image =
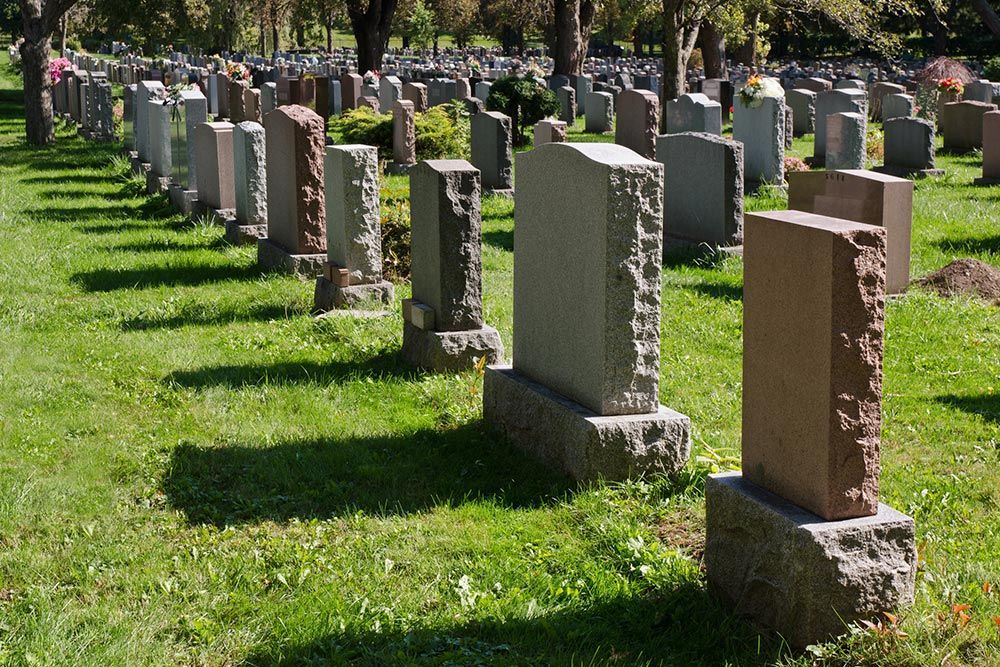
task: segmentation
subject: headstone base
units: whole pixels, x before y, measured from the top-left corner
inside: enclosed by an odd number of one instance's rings
[[[847,625],[866,619],[876,620],[883,613],[913,602],[917,559],[913,519],[881,503],[875,516],[829,522],[743,479],[739,471],[709,475],[706,488],[706,544],[704,558],[709,589],[732,605],[736,613],[751,617],[759,624],[777,631],[792,647],[801,648],[847,632]]]
[[[144,176],[151,171],[151,163],[142,162],[140,158],[137,155],[131,158],[131,172],[136,175]]]
[[[683,468],[689,458],[691,445],[690,418],[661,405],[656,413],[618,416],[601,416],[516,372],[511,366],[492,366],[486,369],[483,393],[483,419],[498,429],[519,448],[528,451],[575,479],[584,481],[599,479],[619,480],[638,475],[662,473],[673,474]]]
[[[485,354],[488,363],[497,363],[503,359],[503,345],[496,329],[486,325],[479,329],[445,332],[420,329],[404,319],[404,326],[402,352],[404,358],[411,366],[431,371],[459,371],[471,369]]]
[[[199,209],[199,205],[197,197],[197,191],[193,190],[184,190],[180,185],[172,184],[169,191],[169,198],[174,209],[187,216],[196,215]]]
[[[873,167],[872,171],[902,178],[912,178],[935,177],[945,175],[945,170],[941,169],[914,169],[885,165]]]
[[[236,214],[235,209],[230,208],[224,209],[216,209],[205,206],[204,215],[208,222],[214,226],[227,227],[230,222],[235,222],[236,218]]]
[[[499,196],[510,199],[514,199],[514,189],[491,189],[483,188],[482,192],[482,196],[488,196],[490,195]]]
[[[322,275],[317,278],[315,290],[314,311],[323,312],[339,308],[347,308],[369,304],[387,305],[391,304],[394,298],[394,288],[391,282],[385,281],[375,283],[351,285],[343,287],[337,285]]]
[[[313,279],[322,273],[327,257],[326,253],[308,254],[292,254],[266,238],[259,238],[257,242],[258,263],[264,270],[271,270],[294,275],[308,279]]]
[[[975,178],[973,182],[974,186],[995,186],[1000,185],[1000,179],[997,179],[982,177],[978,178]]]
[[[227,242],[233,245],[250,245],[255,244],[261,239],[266,238],[267,230],[266,224],[254,225],[246,225],[240,224],[238,220],[234,218],[230,218],[225,221],[225,232],[224,237]]]
[[[151,171],[146,172],[146,189],[148,194],[153,195],[164,193],[169,191],[171,185],[171,181],[170,177],[163,177],[156,174],[150,170]]]

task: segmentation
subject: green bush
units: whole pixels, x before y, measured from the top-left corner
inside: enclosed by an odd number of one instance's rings
[[[423,113],[415,114],[416,151],[418,160],[468,157],[470,150],[469,118],[459,102],[433,107]],[[377,114],[368,107],[348,111],[331,121],[331,128],[342,143],[354,143],[374,146],[378,148],[380,160],[392,159],[392,114]]]
[[[986,61],[983,68],[983,77],[991,81],[1000,81],[1000,56],[995,56]]]
[[[515,145],[522,146],[526,144],[526,129],[543,119],[559,112],[560,106],[556,94],[542,85],[532,78],[523,78],[516,75],[497,79],[492,86],[486,104],[488,110],[502,112],[511,118]]]
[[[410,278],[410,251],[411,231],[409,198],[405,197],[389,197],[383,199],[381,203],[381,238],[383,261],[383,274],[386,279],[398,282]]]

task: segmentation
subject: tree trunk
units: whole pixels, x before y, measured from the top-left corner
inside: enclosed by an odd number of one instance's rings
[[[330,24],[325,25],[326,39],[326,43],[327,53],[332,53],[332,26]]]
[[[275,52],[280,51],[280,41],[279,30],[277,22],[272,22],[271,26],[272,38],[272,50]]]
[[[553,74],[560,75],[571,75],[580,73],[582,63],[580,58],[581,44],[581,29],[580,0],[555,0],[555,37]]]
[[[586,58],[589,48],[589,42],[592,29],[598,8],[596,0],[580,0],[580,27],[579,50],[577,70],[573,74],[578,74],[582,73],[582,65]]]
[[[354,3],[348,3],[348,13],[357,45],[358,55],[358,72],[380,71],[384,54],[388,44],[393,16],[396,9],[397,0],[368,0],[367,8]]]
[[[296,29],[296,39],[298,47],[301,48],[305,47],[305,30],[304,25],[300,23]]]
[[[638,24],[633,31],[632,38],[633,50],[636,57],[641,58],[643,57],[643,34]]]
[[[663,0],[664,16],[664,31],[663,54],[664,62],[662,88],[662,98],[666,100],[675,99],[685,92],[687,64],[698,37],[702,19],[694,17],[684,18],[686,0]]]
[[[756,51],[758,27],[760,14],[756,13],[751,16],[747,41],[736,50],[735,55],[737,60],[742,64],[753,67],[756,63]]]
[[[987,0],[971,0],[973,8],[980,16],[984,24],[994,36],[1000,38],[1000,17]]]
[[[266,33],[265,22],[262,18],[259,23],[259,48],[261,56],[265,58],[267,57],[266,48]]]
[[[60,56],[64,54],[67,48],[66,43],[68,33],[69,15],[64,14],[60,21],[60,48],[59,50]]]
[[[23,82],[25,109],[25,130],[28,143],[35,145],[45,145],[54,143],[55,139],[53,118],[51,81],[49,75],[49,56],[51,49],[51,36],[43,30],[41,18],[24,19],[24,41],[20,47],[22,62]]]
[[[704,21],[698,34],[702,52],[706,78],[728,78],[725,56],[725,39],[723,33],[716,28],[710,21]]]

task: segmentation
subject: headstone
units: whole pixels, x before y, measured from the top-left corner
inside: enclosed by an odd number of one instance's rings
[[[266,82],[261,85],[261,113],[262,117],[277,107],[277,96],[276,83],[272,82]]]
[[[134,129],[136,149],[140,162],[150,162],[149,141],[149,128],[148,101],[155,99],[162,99],[165,95],[165,90],[162,83],[154,81],[140,81],[137,86],[135,108],[136,112]]]
[[[137,100],[137,84],[125,85],[123,91],[123,143],[126,149],[132,151],[136,151],[136,140],[134,131]]]
[[[193,212],[194,203],[197,199],[197,158],[195,138],[195,128],[200,124],[208,121],[208,110],[207,99],[198,89],[180,91],[178,103],[174,108],[172,116],[172,165],[173,169],[172,178],[177,187],[171,189],[171,200],[175,207],[183,213],[188,214]]]
[[[96,90],[96,105],[94,131],[94,139],[100,141],[114,141],[114,119],[113,115],[114,103],[111,84],[107,81],[100,81],[95,84]]]
[[[811,78],[796,79],[794,87],[809,90],[818,93],[831,90],[832,88],[832,82],[828,80],[820,78],[813,77]]]
[[[828,171],[797,172],[789,175],[789,209],[863,223],[885,228],[887,240],[886,245],[887,261],[886,276],[887,294],[899,294],[905,292],[911,279],[909,275],[912,217],[913,181],[864,170]]]
[[[719,103],[711,100],[705,95],[701,93],[684,94],[675,100],[668,100],[666,104],[665,117],[667,134],[686,132],[694,132],[721,135],[721,107]]]
[[[723,121],[728,122],[730,118],[730,110],[734,104],[733,84],[727,79],[707,79],[702,82],[701,93],[706,95],[710,99],[719,103]]]
[[[521,447],[578,480],[619,479],[643,473],[674,473],[684,465],[690,451],[689,419],[659,404],[660,350],[660,300],[662,249],[662,166],[645,159],[626,147],[600,143],[546,145],[517,155],[518,192],[515,200],[514,339],[513,366],[488,367],[484,383],[484,420]]]
[[[412,102],[400,99],[396,99],[393,103],[392,109],[393,117],[393,168],[398,174],[406,171],[416,164],[416,143],[414,107]]]
[[[404,331],[402,353],[409,364],[420,368],[442,371],[452,371],[472,368],[484,355],[489,363],[499,361],[504,353],[497,331],[484,323],[482,308],[481,224],[479,171],[465,160],[431,160],[419,163],[410,173],[411,213],[411,268],[412,298],[403,303]]]
[[[351,73],[346,73],[342,75],[340,80],[341,84],[342,106],[345,110],[353,109],[357,107],[359,98],[361,97],[361,89],[363,82],[363,77],[357,74]]]
[[[471,162],[481,173],[481,185],[483,193],[513,194],[512,163],[512,123],[509,117],[499,112],[484,112],[471,117]]]
[[[825,166],[826,170],[851,169],[864,169],[866,158],[866,147],[867,115],[859,113],[838,113],[827,116],[827,146]]]
[[[229,88],[230,80],[227,74],[223,73],[217,73],[212,75],[216,82],[216,89],[218,92],[218,103],[217,118],[223,118],[227,119],[230,117],[229,92]]]
[[[858,79],[839,79],[834,85],[834,89],[853,89],[865,91],[867,87],[865,82]]]
[[[944,104],[942,130],[944,137],[944,150],[959,152],[967,152],[982,147],[983,136],[982,131],[984,114],[997,109],[996,105],[970,101],[963,101]]]
[[[874,120],[887,120],[884,111],[884,101],[886,96],[896,94],[905,94],[907,91],[905,86],[887,82],[877,82],[872,85],[869,94],[870,117]]]
[[[970,82],[965,85],[963,93],[963,100],[970,101],[976,101],[988,104],[993,103],[993,84],[989,81],[984,79]]]
[[[692,133],[665,134],[657,138],[656,159],[664,165],[664,233],[666,237],[718,247],[735,246],[742,242],[743,213],[743,145],[711,133]]]
[[[377,97],[363,95],[357,99],[356,108],[367,108],[372,110],[376,114],[381,113],[379,101]]]
[[[744,183],[747,191],[755,190],[764,183],[781,185],[784,181],[784,107],[783,100],[778,98],[764,98],[760,107],[747,106],[740,99],[734,104],[733,139],[742,143],[744,147]]]
[[[236,125],[248,119],[246,113],[246,101],[245,92],[250,88],[246,81],[239,80],[233,80],[229,82],[228,92],[229,118],[230,122]]]
[[[416,113],[423,113],[427,111],[428,107],[428,98],[427,85],[420,83],[405,83],[402,88],[402,95],[403,99],[412,102]]]
[[[571,126],[576,121],[576,98],[574,88],[567,85],[559,88],[556,91],[560,105],[559,119]]]
[[[815,126],[815,92],[804,88],[796,88],[785,91],[785,101],[787,105],[793,112],[793,136],[800,136],[814,132]]]
[[[883,122],[895,118],[904,118],[912,116],[914,111],[914,97],[905,94],[897,93],[883,96],[881,114]]]
[[[488,81],[478,81],[474,87],[474,96],[485,103],[488,98],[491,91],[492,83]]]
[[[814,148],[814,159],[817,164],[822,164],[826,157],[827,119],[830,114],[843,112],[867,114],[865,93],[854,89],[830,90],[817,95],[816,102]]]
[[[643,157],[651,159],[655,153],[655,143],[659,121],[659,101],[656,95],[649,91],[634,89],[623,92],[617,97],[616,106],[617,120],[616,124],[615,143],[631,149]]]
[[[343,111],[342,100],[341,82],[337,79],[329,79],[328,112],[328,116],[337,116],[341,115]]]
[[[1000,185],[1000,111],[991,111],[984,114],[982,130],[983,138],[983,176],[975,180],[975,185]]]
[[[603,133],[612,131],[614,127],[614,103],[613,96],[606,92],[592,92],[587,95],[586,107],[585,130],[589,133]]]
[[[340,145],[326,147],[325,178],[327,257],[323,274],[316,279],[315,304],[317,310],[324,311],[339,307],[369,304],[388,304],[393,302],[393,284],[383,280],[381,241],[378,152],[374,146],[352,145]],[[395,105],[411,104],[404,100],[396,100]]]
[[[385,109],[388,113],[394,109],[393,103],[402,97],[402,83],[398,77],[389,75],[381,77],[379,81],[378,97],[379,99],[379,109]]]
[[[593,91],[593,81],[590,75],[586,74],[581,74],[576,76],[574,84],[576,93],[575,98],[577,102],[577,116],[585,115],[587,110],[587,96]]]
[[[742,471],[709,475],[706,487],[706,575],[710,588],[739,613],[777,631],[796,651],[848,632],[859,620],[873,621],[913,601],[917,559],[913,520],[878,501],[883,346],[885,230],[864,224],[794,211],[748,214],[744,241]]]
[[[265,130],[261,124],[251,121],[245,121],[235,126],[233,133],[234,162],[235,210],[235,222],[227,222],[226,236],[230,241],[237,244],[250,242],[266,236],[268,215],[267,208],[267,183]]]
[[[536,147],[546,143],[558,143],[566,141],[566,122],[546,119],[540,121],[535,125],[533,135],[533,145]]]
[[[310,278],[320,274],[326,258],[325,202],[323,172],[325,145],[325,129],[323,119],[312,110],[298,105],[281,106],[265,116],[267,204],[267,239],[258,239],[258,261],[261,266]]]
[[[194,135],[198,199],[200,205],[216,211],[226,211],[235,208],[235,192],[233,162],[233,124],[226,122],[207,122],[196,125]]]
[[[170,131],[170,119],[173,103],[167,103],[163,100],[149,100],[148,104],[148,140],[151,170],[147,176],[147,191],[153,194],[168,191],[172,169]]]
[[[935,169],[935,130],[933,122],[918,118],[895,118],[883,122],[884,142],[884,165],[878,171],[900,176],[921,175],[931,176],[943,174],[942,170]]]

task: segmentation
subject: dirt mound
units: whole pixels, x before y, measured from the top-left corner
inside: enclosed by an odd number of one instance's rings
[[[980,296],[993,301],[995,305],[1000,305],[1000,269],[981,261],[973,259],[959,259],[953,261],[941,269],[918,280],[917,284],[929,288],[946,297],[961,294],[971,294]]]

